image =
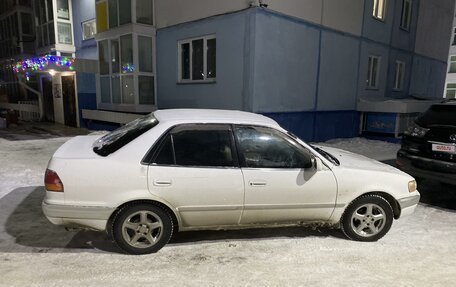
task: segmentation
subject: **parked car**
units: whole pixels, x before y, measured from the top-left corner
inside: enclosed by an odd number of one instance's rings
[[[260,115],[238,111],[181,109],[183,110],[160,110],[132,122],[104,136],[92,135],[75,137],[61,146],[50,160],[45,176],[46,195],[42,207],[45,215],[53,224],[107,231],[121,249],[128,253],[141,254],[156,252],[169,241],[173,233],[178,231],[284,225],[316,222],[339,226],[349,239],[361,241],[376,241],[385,235],[391,227],[393,220],[413,212],[420,198],[415,181],[411,176],[390,166],[362,156],[338,149],[308,145],[282,128],[273,120]]]
[[[418,117],[413,124],[403,135],[401,147],[397,154],[397,164],[400,169],[419,178],[428,178],[453,185],[456,185],[456,102],[450,102],[432,105],[429,109]]]

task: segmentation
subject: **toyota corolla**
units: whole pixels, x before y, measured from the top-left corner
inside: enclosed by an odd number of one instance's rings
[[[183,110],[160,110],[136,120],[108,134],[75,137],[61,146],[50,160],[45,176],[46,195],[42,204],[44,214],[52,223],[72,227],[79,227],[108,232],[121,249],[130,254],[143,254],[155,252],[164,246],[176,231],[223,229],[314,223],[323,223],[340,227],[348,238],[360,241],[377,241],[389,231],[393,220],[413,212],[419,201],[420,196],[414,178],[395,168],[360,155],[337,149],[310,145],[283,129],[272,119],[256,114],[238,111],[181,109]]]

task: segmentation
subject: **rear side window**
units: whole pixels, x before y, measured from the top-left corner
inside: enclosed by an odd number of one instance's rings
[[[228,125],[203,125],[190,125],[180,126],[173,129],[169,133],[164,139],[158,150],[153,163],[160,165],[166,165],[173,164],[181,166],[216,167],[232,167],[237,165],[236,158],[233,149],[233,139],[231,130]]]
[[[133,121],[105,135],[94,142],[92,146],[94,152],[102,156],[106,156],[118,150],[158,124],[158,120],[152,115],[154,114],[149,114]]]
[[[415,121],[418,125],[425,127],[436,126],[451,126],[456,127],[456,104],[441,104],[439,105],[434,105],[430,107],[427,111],[418,117]]]

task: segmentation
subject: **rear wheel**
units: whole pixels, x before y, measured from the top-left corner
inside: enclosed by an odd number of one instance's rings
[[[343,215],[341,221],[341,228],[344,234],[350,239],[358,241],[376,241],[384,236],[389,230],[392,224],[393,218],[394,216],[392,208],[388,201],[382,197],[377,195],[365,195],[355,200],[348,206]]]
[[[145,254],[157,252],[170,240],[173,230],[173,223],[169,214],[165,211],[157,206],[145,204],[140,204],[123,207],[113,220],[112,231],[112,236],[117,245],[124,251],[130,254]]]

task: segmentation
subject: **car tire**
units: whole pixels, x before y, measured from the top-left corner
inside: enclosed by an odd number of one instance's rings
[[[383,237],[389,230],[393,222],[394,214],[391,206],[387,200],[379,195],[369,194],[360,197],[353,201],[346,209],[341,219],[341,229],[346,236],[352,240],[369,242],[376,241]]]
[[[135,205],[128,205],[122,208],[116,215],[113,221],[111,230],[114,241],[120,249],[129,254],[145,254],[154,253],[161,249],[164,245],[168,243],[173,233],[173,222],[168,212],[159,207],[148,204],[137,204]]]

